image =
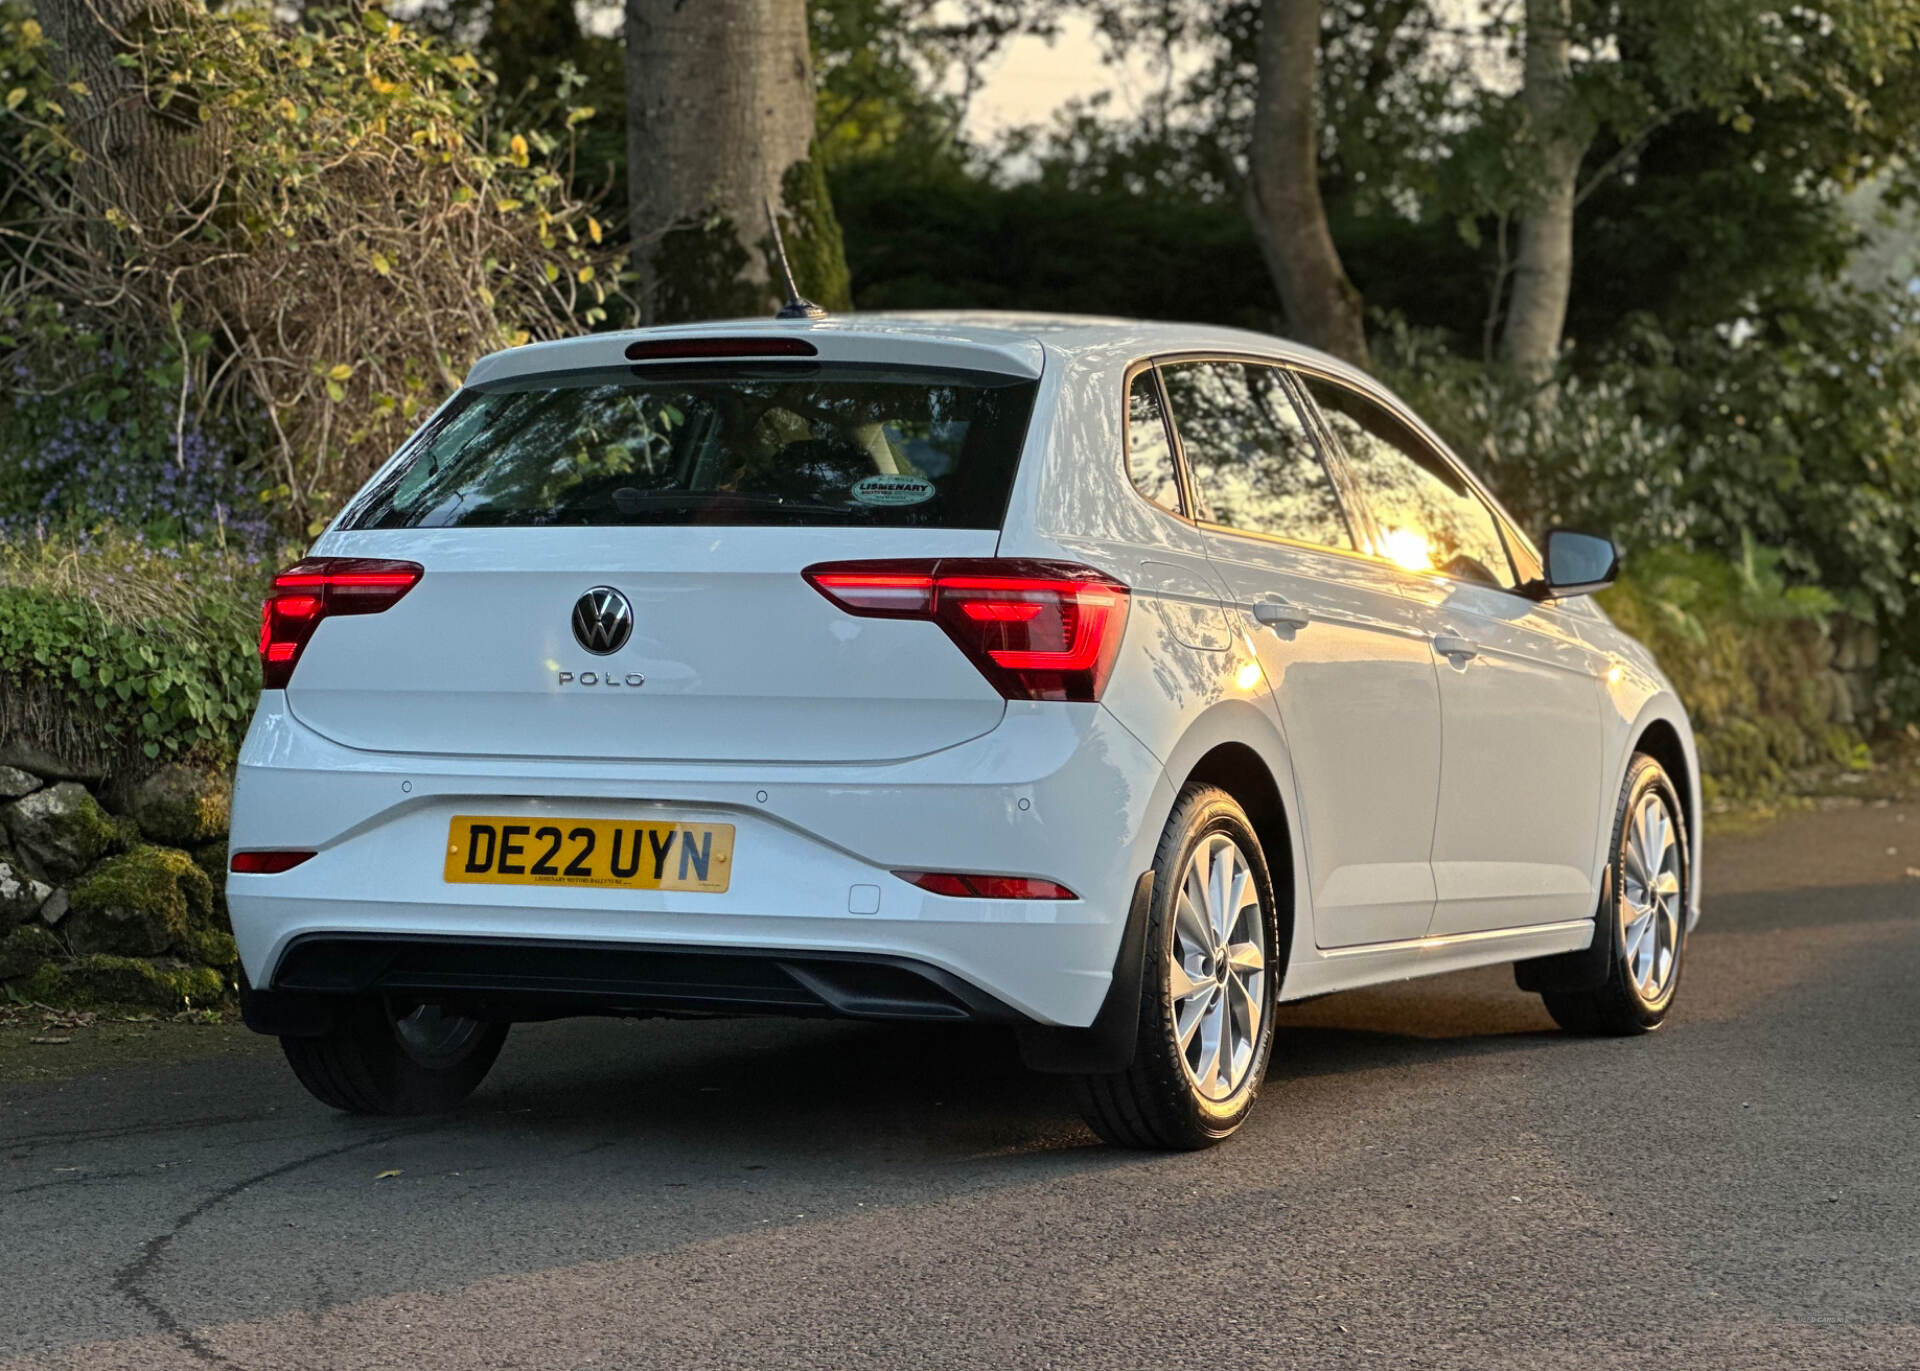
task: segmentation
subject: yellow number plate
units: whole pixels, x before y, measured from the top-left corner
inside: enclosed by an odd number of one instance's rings
[[[666,822],[654,823],[604,820],[455,815],[451,821],[444,868],[446,882],[581,886],[722,893],[728,889],[734,832],[733,825]]]

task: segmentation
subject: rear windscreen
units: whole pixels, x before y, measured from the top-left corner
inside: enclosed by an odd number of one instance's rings
[[[346,517],[345,528],[731,524],[883,526],[996,529],[1001,525],[1037,387],[1034,381],[991,373],[872,365],[797,363],[653,366],[520,377],[468,389],[410,444],[402,461],[366,491]]]

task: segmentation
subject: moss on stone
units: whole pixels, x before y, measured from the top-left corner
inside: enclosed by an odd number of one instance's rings
[[[0,813],[16,850],[53,882],[73,880],[112,848],[117,835],[111,819],[82,785],[76,782],[63,782],[35,792],[9,804]]]
[[[225,895],[228,857],[228,843],[225,836],[194,848],[191,853],[196,864],[209,879],[212,895],[212,926],[223,931],[231,931]]]
[[[43,965],[21,988],[29,999],[60,1007],[100,1007],[123,1006],[167,1012],[222,1005],[229,997],[228,983],[218,970],[171,960],[156,960],[107,954],[93,954],[62,963]]]
[[[44,964],[64,955],[65,950],[53,933],[41,926],[30,924],[15,929],[0,939],[0,980],[8,980],[33,974]]]
[[[116,835],[110,848],[111,852],[125,852],[144,843],[145,838],[139,825],[130,815],[120,814],[110,814],[109,819]]]
[[[172,846],[187,847],[202,843],[227,832],[232,789],[226,776],[175,763],[162,767],[135,786],[129,808],[148,840]]]
[[[239,962],[237,944],[230,933],[211,928],[197,928],[189,931],[182,945],[182,951],[188,959],[201,965],[221,969],[231,968]]]
[[[142,846],[102,862],[73,888],[66,932],[76,952],[153,956],[181,946],[192,929],[210,927],[213,903],[211,882],[185,852],[152,846]]]
[[[39,911],[52,891],[47,885],[34,879],[19,859],[4,851],[0,851],[0,932],[31,918]]]

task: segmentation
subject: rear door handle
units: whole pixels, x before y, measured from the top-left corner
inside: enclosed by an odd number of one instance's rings
[[[1309,610],[1281,598],[1272,598],[1256,602],[1253,607],[1254,616],[1258,622],[1269,627],[1299,629],[1307,626],[1312,621]]]
[[[1458,664],[1462,664],[1478,655],[1478,648],[1476,644],[1462,637],[1448,633],[1443,633],[1432,640],[1433,650]]]

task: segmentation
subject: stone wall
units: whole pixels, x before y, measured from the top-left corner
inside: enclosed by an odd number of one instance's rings
[[[0,763],[0,998],[65,1006],[121,1006],[158,1011],[231,1007],[239,967],[223,896],[230,789],[226,777],[179,765],[164,766],[134,784],[110,785],[103,778],[63,775],[50,763],[37,770]],[[15,754],[11,761],[41,760]]]
[[[1863,733],[1871,733],[1877,721],[1877,694],[1880,641],[1877,626],[1840,614],[1829,621],[1827,638],[1831,646],[1831,654],[1825,666],[1832,703],[1831,721],[1835,723],[1853,726]]]

